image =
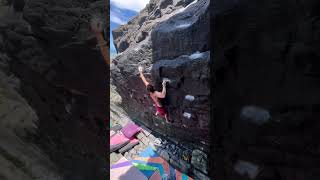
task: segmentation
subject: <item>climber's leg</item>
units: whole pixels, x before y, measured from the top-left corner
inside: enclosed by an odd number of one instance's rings
[[[169,121],[168,114],[165,114],[164,117],[167,123],[171,123],[171,121]]]

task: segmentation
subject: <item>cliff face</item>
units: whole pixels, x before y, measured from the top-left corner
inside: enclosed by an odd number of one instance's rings
[[[89,21],[94,14],[106,17],[105,1],[80,1],[69,0],[55,1],[47,0],[25,1],[21,2],[17,0],[12,2],[14,7],[23,5],[23,8],[10,8],[1,1],[0,27],[0,64],[1,86],[0,95],[1,99],[0,116],[1,127],[1,131],[0,140],[0,156],[1,162],[5,162],[7,169],[0,168],[0,179],[101,179],[105,178],[105,155],[104,138],[102,134],[103,123],[107,116],[102,96],[108,88],[104,87],[104,80],[108,77],[99,50],[94,47],[96,43],[89,30]]]
[[[217,1],[214,6],[214,23],[215,27],[212,33],[214,40],[214,57],[215,61],[214,65],[215,85],[214,99],[215,139],[215,151],[214,155],[217,179],[267,179],[278,180],[319,179],[319,129],[320,76],[319,51],[319,34],[320,30],[319,11],[320,6],[319,1],[299,1],[281,0],[259,1]]]
[[[203,144],[208,141],[209,108],[210,107],[209,98],[210,93],[209,84],[210,73],[209,75],[210,54],[208,45],[209,41],[209,0],[190,1],[183,0],[179,1],[166,0],[158,1],[152,0],[140,14],[124,25],[113,31],[114,43],[119,54],[113,61],[111,68],[112,83],[117,87],[116,89],[122,98],[122,105],[131,117],[141,122],[156,131],[169,136],[182,139],[190,142],[194,141],[200,143],[200,138]],[[163,119],[159,118],[154,115],[155,109],[142,81],[138,75],[138,66],[143,65],[146,69],[145,75],[160,92],[162,78],[168,78],[172,81],[167,85],[167,95],[163,102],[168,109],[170,118],[174,121],[173,125],[165,124]]]

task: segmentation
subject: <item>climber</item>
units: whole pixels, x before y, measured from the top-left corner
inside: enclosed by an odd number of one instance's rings
[[[155,87],[149,83],[146,79],[143,74],[143,69],[140,65],[138,69],[139,70],[140,76],[140,77],[144,83],[148,91],[151,98],[154,102],[156,107],[156,116],[159,114],[164,117],[167,123],[171,123],[168,118],[168,114],[164,106],[160,103],[159,98],[165,98],[166,94],[166,82],[168,82],[164,80],[162,83],[162,92],[157,91],[153,88]]]
[[[102,28],[103,23],[96,17],[91,19],[91,29],[95,35],[98,43],[98,45],[100,48],[100,50],[105,61],[108,66],[110,63],[110,59],[108,55],[109,51],[109,48],[107,46],[106,30]]]

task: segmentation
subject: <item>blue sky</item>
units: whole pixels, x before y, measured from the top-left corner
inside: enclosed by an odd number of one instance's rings
[[[112,31],[112,30],[117,28],[121,25],[125,24],[131,19],[139,13],[139,11],[143,9],[149,1],[150,0],[111,0],[110,5],[110,55],[112,59],[115,56],[116,52],[113,42]]]

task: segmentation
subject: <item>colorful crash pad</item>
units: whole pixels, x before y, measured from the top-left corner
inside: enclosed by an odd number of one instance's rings
[[[148,178],[140,171],[129,161],[126,158],[122,157],[118,162],[111,166],[110,171],[110,180],[148,180]]]
[[[157,171],[159,172],[161,177],[168,177],[168,179],[173,180],[192,180],[194,179],[190,177],[176,169],[173,168],[167,161],[162,158],[149,146],[143,151],[139,154],[139,157],[135,158],[132,162],[135,167],[141,171],[144,175],[150,179]]]

